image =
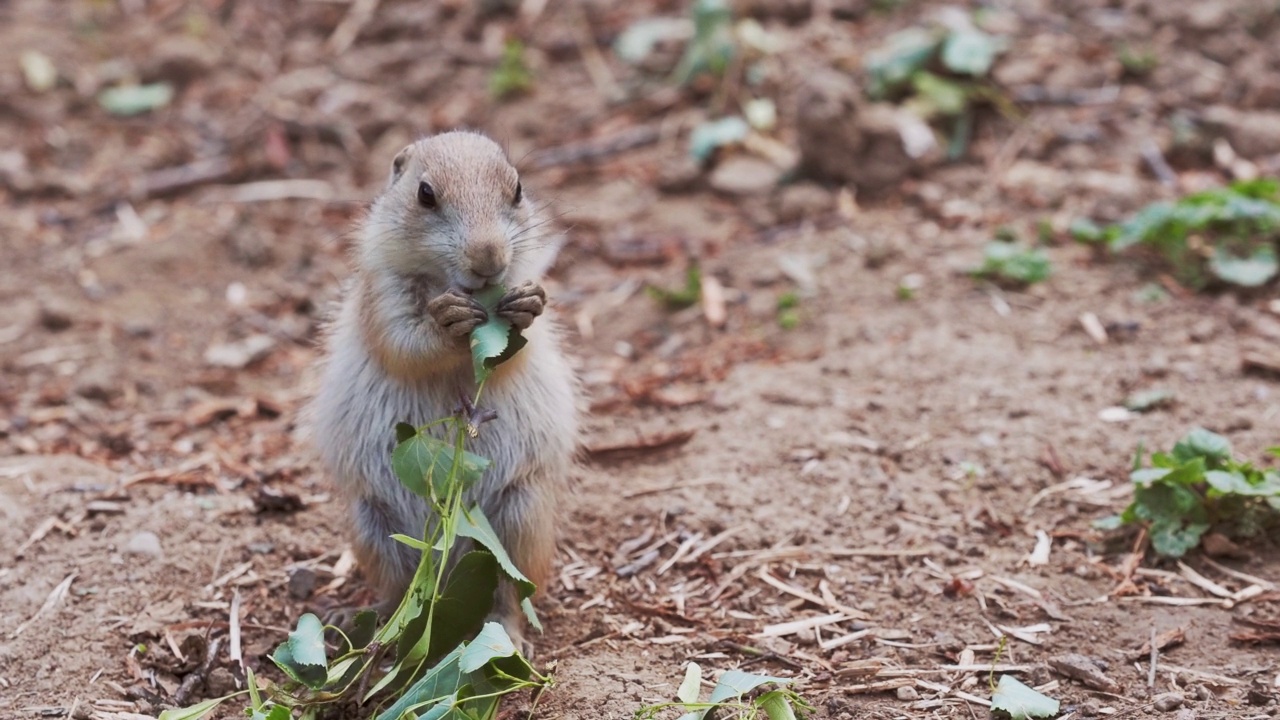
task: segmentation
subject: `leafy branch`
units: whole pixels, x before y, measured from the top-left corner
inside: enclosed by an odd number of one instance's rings
[[[288,637],[270,657],[287,678],[283,684],[265,683],[265,693],[251,669],[246,668],[247,690],[163,713],[160,720],[198,720],[229,699],[249,694],[247,713],[253,720],[311,720],[327,705],[378,700],[368,717],[378,720],[420,719],[492,720],[503,696],[526,689],[544,689],[552,679],[538,673],[521,654],[501,624],[485,621],[492,610],[499,581],[505,577],[515,587],[526,615],[534,628],[541,628],[529,599],[536,588],[511,560],[480,506],[467,506],[463,498],[491,464],[489,460],[466,451],[466,443],[493,414],[478,407],[489,374],[524,345],[524,338],[494,311],[504,289],[497,286],[476,296],[491,318],[472,332],[471,343],[476,389],[456,414],[416,427],[402,422],[395,427],[396,445],[392,453],[392,470],[403,485],[428,503],[431,512],[420,539],[397,533],[392,538],[422,553],[409,589],[381,628],[373,611],[358,612],[347,629],[323,624],[314,614],[304,614]],[[324,632],[331,631],[340,639],[332,656]],[[475,549],[455,558],[461,541],[470,541]],[[392,661],[384,672],[384,656]]]

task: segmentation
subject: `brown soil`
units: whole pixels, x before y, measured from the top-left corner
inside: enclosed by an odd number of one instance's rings
[[[1142,290],[1162,277],[1133,262],[1108,260],[1066,240],[1065,225],[1079,215],[1104,219],[1225,177],[1205,150],[1173,153],[1171,116],[1230,111],[1265,121],[1212,126],[1263,173],[1280,167],[1265,120],[1280,109],[1280,22],[1253,2],[1155,2],[997,3],[1014,41],[994,75],[1003,86],[1041,91],[1020,105],[1021,121],[983,114],[967,160],[923,171],[859,204],[830,185],[726,196],[687,165],[687,132],[726,98],[719,90],[679,92],[613,58],[607,42],[640,16],[685,13],[683,2],[551,2],[535,17],[475,14],[471,3],[384,1],[346,49],[333,49],[335,30],[361,2],[14,1],[0,7],[0,220],[0,367],[0,673],[0,717],[135,717],[165,708],[194,661],[175,657],[188,635],[220,641],[214,672],[192,701],[232,689],[226,625],[232,595],[240,595],[245,663],[272,674],[267,655],[302,610],[365,594],[358,572],[342,575],[345,518],[292,431],[316,355],[315,333],[344,276],[347,233],[396,150],[415,135],[464,124],[492,132],[525,167],[525,186],[554,201],[569,239],[549,286],[592,403],[585,446],[627,445],[677,430],[695,431],[684,446],[586,460],[576,480],[556,583],[542,594],[539,658],[558,678],[537,709],[539,717],[628,718],[642,705],[671,700],[687,660],[799,678],[819,717],[969,717],[986,713],[949,691],[987,696],[987,673],[936,670],[965,656],[990,666],[1000,628],[1049,625],[1029,642],[1012,637],[999,662],[1035,666],[1019,676],[1049,689],[1075,717],[1146,712],[1154,695],[1178,689],[1197,718],[1277,716],[1277,650],[1229,641],[1240,617],[1276,618],[1277,593],[1237,605],[1162,606],[1133,599],[1210,596],[1172,575],[1138,574],[1133,598],[1115,595],[1134,536],[1097,534],[1090,522],[1123,508],[1134,448],[1165,448],[1196,424],[1228,435],[1238,455],[1259,462],[1280,437],[1277,378],[1243,373],[1241,353],[1275,348],[1280,336],[1274,288],[1248,295],[1179,293],[1149,302]],[[812,20],[803,1],[798,22],[761,18],[790,44],[761,88],[781,109],[780,141],[794,147],[795,86],[817,64],[849,68],[878,39],[931,13],[932,2],[879,12],[836,1],[837,20]],[[978,284],[964,273],[1001,225],[1033,237],[1042,219],[1056,230],[1051,281],[1020,292]],[[644,283],[679,287],[691,257],[728,289],[728,325],[712,330],[697,307],[670,313],[645,294]],[[93,99],[98,89],[130,77],[175,83],[172,105],[131,119],[111,117]],[[762,582],[760,572],[863,613],[867,618],[780,638],[753,638],[767,625],[830,612]],[[530,94],[499,102],[487,90],[504,36],[526,40],[536,81]],[[930,671],[912,693],[854,691],[872,680],[852,670],[869,660]],[[545,149],[605,139],[647,127],[657,140],[570,165]],[[1068,652],[1104,661],[1116,692],[1093,691],[1043,665]],[[1260,537],[1223,564],[1280,582],[1276,539]],[[272,179],[313,180],[302,199],[238,201],[233,186]],[[1112,424],[1098,413],[1152,387],[1173,391],[1173,405]],[[800,299],[797,328],[779,327],[778,298],[798,288],[783,268],[812,267],[817,291]],[[242,369],[211,365],[208,349],[261,335],[271,347]],[[51,57],[63,79],[40,94],[24,85],[19,57],[30,49]],[[1151,635],[1179,628],[1187,642],[1162,654],[1154,688],[1136,652]],[[1141,158],[1149,138],[1169,153],[1179,187],[1162,187]],[[1120,47],[1149,49],[1159,64],[1135,77],[1119,61]],[[1054,538],[1047,566],[1025,564],[1041,530]],[[1245,585],[1194,555],[1187,562],[1233,591]],[[1079,325],[1086,312],[1110,328],[1110,343],[1098,344]],[[692,561],[667,560],[721,533],[721,542]],[[835,649],[817,644],[866,626],[873,632]],[[906,275],[920,276],[913,300],[896,297]],[[1148,556],[1142,567],[1177,573],[1177,567]],[[164,169],[181,167],[194,181],[174,184]]]

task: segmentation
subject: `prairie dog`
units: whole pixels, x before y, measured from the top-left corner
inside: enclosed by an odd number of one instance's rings
[[[518,568],[542,589],[551,578],[558,510],[577,440],[577,394],[572,371],[561,351],[555,324],[544,315],[545,294],[538,283],[559,248],[547,238],[546,225],[524,193],[516,170],[496,143],[479,133],[451,132],[416,141],[395,155],[387,185],[361,224],[354,254],[355,273],[344,288],[343,302],[328,336],[319,390],[307,409],[308,427],[324,468],[347,505],[358,560],[386,610],[393,609],[407,589],[418,563],[420,553],[389,538],[394,532],[420,537],[428,514],[427,502],[404,489],[391,470],[395,422],[408,422],[416,426],[452,414],[462,397],[476,392],[467,335],[488,316],[470,293],[493,283],[509,287],[496,312],[524,330],[528,343],[515,357],[492,372],[480,404],[497,412],[497,419],[485,424],[468,449],[492,462],[466,501],[482,507]],[[516,642],[528,648],[514,587],[500,582],[494,613]]]

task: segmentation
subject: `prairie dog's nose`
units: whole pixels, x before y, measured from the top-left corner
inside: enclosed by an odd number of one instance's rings
[[[500,274],[506,269],[508,262],[506,243],[500,238],[476,240],[469,243],[465,250],[465,255],[472,272],[483,278],[492,278]]]

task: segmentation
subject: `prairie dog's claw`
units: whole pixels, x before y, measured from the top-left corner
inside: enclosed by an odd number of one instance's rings
[[[459,337],[467,335],[478,326],[488,320],[488,314],[474,298],[455,289],[450,289],[427,303],[427,310],[446,333]]]
[[[516,329],[523,330],[529,327],[537,316],[541,315],[545,307],[546,299],[545,291],[538,285],[532,282],[527,282],[508,291],[499,302],[496,309],[497,314],[510,322]]]

